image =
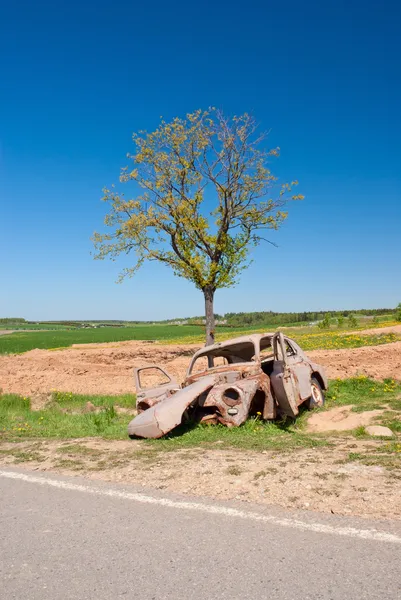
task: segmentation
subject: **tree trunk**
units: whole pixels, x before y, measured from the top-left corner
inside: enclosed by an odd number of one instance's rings
[[[207,287],[203,289],[205,301],[205,310],[206,332],[206,346],[214,344],[215,327],[214,310],[213,304],[214,298],[214,294],[215,290],[211,287]]]

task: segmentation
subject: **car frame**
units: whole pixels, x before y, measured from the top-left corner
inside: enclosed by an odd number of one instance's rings
[[[137,393],[137,405],[138,415],[129,423],[128,430],[130,437],[158,438],[166,434],[186,420],[220,423],[230,427],[242,425],[249,416],[257,416],[267,421],[282,416],[296,417],[302,404],[310,408],[322,406],[324,402],[324,392],[327,388],[327,378],[322,366],[311,361],[295,341],[280,333],[257,333],[243,336],[202,348],[196,352],[191,360],[184,380],[181,385],[157,364],[135,369],[134,376]],[[164,383],[146,388],[142,383],[142,374],[149,369],[156,369],[168,379]],[[208,365],[197,372],[197,362],[207,360]]]

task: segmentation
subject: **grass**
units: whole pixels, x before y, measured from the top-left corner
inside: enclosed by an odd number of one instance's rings
[[[48,404],[41,410],[35,412],[31,408],[30,399],[12,394],[0,394],[0,438],[4,441],[39,438],[50,438],[65,439],[89,437],[100,437],[108,439],[127,439],[127,426],[133,415],[128,414],[119,414],[116,409],[116,405],[128,408],[134,406],[135,397],[131,395],[109,396],[97,396],[79,395],[54,391]],[[302,432],[302,419],[294,423],[290,421],[286,422],[266,423],[256,418],[247,421],[242,427],[230,429],[221,425],[210,425],[199,424],[195,426],[187,425],[180,426],[163,439],[157,440],[143,440],[144,448],[166,451],[202,445],[260,450],[275,449],[282,451],[297,447],[313,447],[327,443]],[[98,412],[84,412],[87,401],[102,409]]]
[[[191,447],[205,446],[223,448],[238,448],[246,450],[260,451],[269,449],[284,452],[297,448],[306,447],[308,448],[327,445],[327,441],[316,436],[310,435],[302,431],[302,425],[300,421],[264,422],[256,418],[250,418],[239,428],[228,428],[222,425],[213,425],[199,424],[194,427],[187,425],[182,425],[163,438],[156,440],[145,440],[144,444],[163,450],[173,450]]]
[[[110,408],[116,405],[123,408],[134,408],[136,403],[136,398],[134,394],[123,394],[116,396],[92,395],[84,395],[58,391],[54,391],[51,396],[51,404],[66,409],[77,409],[84,407],[89,402],[96,407]]]
[[[132,340],[166,341],[180,337],[185,339],[195,337],[201,341],[204,337],[204,328],[200,326],[156,325],[139,326],[119,328],[110,328],[63,330],[54,331],[18,332],[12,334],[0,336],[0,354],[21,353],[34,349],[50,349],[68,347],[74,344],[84,344],[127,341]],[[218,328],[229,337],[246,331],[246,329],[223,328]]]
[[[74,344],[84,344],[140,340],[159,341],[164,343],[181,344],[193,343],[198,344],[204,344],[204,327],[196,325],[185,326],[173,325],[139,325],[125,328],[72,329],[70,330],[18,332],[0,336],[0,354],[22,353],[34,349],[55,349],[68,347]],[[338,331],[332,331],[322,332],[316,328],[308,328],[302,327],[298,329],[283,329],[289,336],[294,338],[304,350],[351,348],[384,344],[396,341],[401,338],[395,334],[381,334],[363,335],[356,333],[348,334]],[[253,332],[258,332],[262,333],[274,329],[267,325],[260,329],[245,327],[234,328],[228,327],[218,327],[216,339],[222,341],[241,335]]]
[[[333,349],[356,348],[367,346],[375,346],[395,342],[401,340],[401,336],[393,333],[373,334],[369,335],[340,333],[337,331],[330,331],[322,333],[315,329],[309,328],[310,333],[306,333],[301,329],[300,331],[283,329],[282,331],[297,342],[303,350],[307,351],[319,349]],[[259,330],[252,329],[237,331],[232,329],[228,332],[218,332],[217,339],[219,341],[227,340],[236,335],[243,335],[247,333],[263,333],[267,329]],[[200,344],[204,342],[203,337],[199,336],[191,336],[166,339],[165,343],[180,344],[196,343]],[[1,338],[0,340],[0,349],[1,347]]]
[[[351,379],[330,381],[325,408],[329,409],[336,406],[353,405],[353,412],[361,412],[375,410],[384,410],[383,414],[373,421],[375,423],[389,427],[396,435],[401,433],[401,383],[390,379],[379,381],[373,380],[364,376],[360,376]],[[350,452],[345,462],[359,462],[368,466],[381,466],[389,470],[401,468],[401,444],[398,436],[390,441],[383,439],[378,446],[366,447],[362,452]],[[369,439],[364,426],[359,426],[352,433],[356,438]]]
[[[11,394],[0,394],[0,439],[7,441],[41,438],[67,439],[89,437],[112,439],[127,439],[127,426],[133,415],[119,413],[116,407],[133,408],[135,404],[135,396],[128,394],[117,396],[93,396],[59,392],[53,392],[47,405],[40,411],[32,411],[29,398]],[[258,418],[251,418],[239,428],[228,428],[222,425],[190,424],[182,425],[163,438],[156,440],[145,440],[141,442],[144,452],[169,451],[201,446],[212,448],[234,448],[257,451],[270,450],[284,452],[298,448],[309,448],[327,445],[329,441],[322,435],[310,435],[304,429],[309,413],[303,410],[296,421],[264,422]],[[333,380],[330,384],[325,408],[350,404],[354,405],[354,411],[385,409],[380,423],[387,425],[395,432],[401,431],[401,423],[398,418],[401,407],[401,384],[390,380],[379,382],[361,376],[346,380]],[[87,401],[99,408],[98,412],[85,412]],[[75,453],[73,445],[64,451],[68,454],[79,454],[79,444]],[[362,427],[353,433],[358,437],[366,435]]]
[[[295,336],[293,337],[305,351],[317,349],[333,349],[356,348],[367,346],[375,346],[399,341],[401,337],[393,333],[387,334],[368,334],[364,335],[354,334],[340,334],[336,332],[328,332],[324,334],[314,334]]]
[[[68,394],[55,392],[49,403],[44,409],[37,411],[32,410],[29,398],[11,394],[0,394],[0,439],[9,441],[30,438],[52,438],[65,439],[85,437],[101,437],[115,439],[127,439],[126,428],[133,415],[127,414],[120,414],[116,411],[115,406],[134,407],[136,398],[132,395],[112,396],[88,396]],[[97,407],[102,407],[99,412],[84,412],[86,404],[89,401]]]
[[[326,408],[332,408],[335,406],[340,406],[354,404],[353,411],[358,412],[368,411],[378,409],[384,409],[388,406],[395,411],[401,411],[401,383],[390,379],[379,381],[373,380],[364,376],[357,377],[344,380],[334,380],[330,382],[328,393],[326,395]]]

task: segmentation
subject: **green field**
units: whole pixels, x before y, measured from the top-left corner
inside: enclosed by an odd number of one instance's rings
[[[73,344],[83,344],[126,341],[131,340],[155,340],[166,341],[178,338],[192,338],[201,339],[205,336],[203,326],[153,325],[142,325],[133,327],[115,328],[81,329],[16,333],[0,336],[0,354],[21,353],[37,348],[44,349],[67,347]],[[236,329],[220,327],[218,332],[229,336],[239,334],[247,329]]]
[[[12,334],[0,336],[0,354],[22,353],[34,349],[55,349],[70,346],[74,344],[85,344],[126,341],[131,340],[159,341],[165,343],[183,344],[187,343],[204,344],[204,328],[199,325],[182,326],[178,325],[149,325],[119,328],[108,327],[93,329],[82,329],[47,331],[17,332]],[[365,346],[384,344],[400,340],[400,336],[390,333],[366,335],[348,334],[335,330],[324,332],[316,328],[303,328],[283,330],[306,350],[323,349],[355,348]],[[250,327],[234,328],[221,326],[216,330],[216,340],[221,341],[256,331],[263,332],[274,328],[255,329]]]

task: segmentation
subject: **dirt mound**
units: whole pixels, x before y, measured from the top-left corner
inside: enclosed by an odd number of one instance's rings
[[[163,345],[147,342],[128,341],[119,343],[84,345],[76,345],[70,348],[53,351],[36,349],[21,355],[0,356],[0,387],[3,391],[28,395],[56,390],[90,394],[120,394],[134,391],[133,376],[133,368],[158,364],[164,367],[172,376],[181,381],[185,375],[191,356],[200,345]],[[401,379],[401,341],[380,346],[338,350],[316,350],[308,353],[313,360],[324,365],[330,378],[345,378],[361,374],[379,379],[388,378]]]
[[[338,378],[343,379],[359,375],[364,375],[376,379],[382,379],[389,378],[401,380],[401,341],[388,344],[351,349],[327,350],[319,350],[308,352],[308,355],[315,361],[326,367],[329,378]]]
[[[36,349],[21,355],[0,356],[0,387],[4,391],[26,395],[56,390],[90,394],[120,394],[134,391],[133,368],[157,364],[162,365],[173,376],[181,380],[188,366],[190,358],[198,346],[189,345],[175,346],[164,346],[141,342],[125,342],[117,344],[77,345],[70,348],[52,351]]]
[[[383,414],[384,410],[376,410],[361,412],[352,412],[353,405],[348,405],[344,406],[339,406],[325,412],[320,412],[312,413],[308,420],[307,430],[312,433],[335,431],[347,431],[355,429],[361,426],[367,426],[377,417]]]

